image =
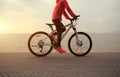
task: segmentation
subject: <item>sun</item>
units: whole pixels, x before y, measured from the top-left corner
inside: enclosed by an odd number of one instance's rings
[[[1,23],[0,24],[0,33],[2,33],[6,32],[7,27],[6,26],[5,24]]]

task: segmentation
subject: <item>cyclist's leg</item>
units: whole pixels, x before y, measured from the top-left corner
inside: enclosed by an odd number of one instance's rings
[[[58,32],[64,32],[66,29],[63,24],[59,19],[55,19],[54,21],[53,19],[53,22],[55,25]]]
[[[60,20],[56,19],[57,20],[53,20],[54,25],[55,24],[57,32],[57,39],[56,48],[59,47],[61,47],[61,37],[62,33],[61,28],[63,24],[61,24]]]
[[[56,48],[59,52],[60,49],[60,52],[65,52],[61,47],[61,37],[62,33],[66,30],[64,26],[60,21],[61,20],[53,20],[54,25],[55,24],[57,31],[57,39]]]

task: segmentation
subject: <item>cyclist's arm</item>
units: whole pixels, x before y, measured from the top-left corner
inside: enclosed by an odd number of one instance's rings
[[[66,19],[70,20],[70,18],[65,11],[65,9],[62,13]]]
[[[69,3],[65,0],[64,1],[63,3],[65,7],[68,12],[72,17],[76,17],[76,16],[73,12],[68,4]]]

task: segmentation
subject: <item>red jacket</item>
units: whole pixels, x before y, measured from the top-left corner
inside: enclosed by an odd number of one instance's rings
[[[68,4],[67,0],[56,0],[56,5],[53,12],[52,16],[52,20],[58,19],[62,20],[62,16],[63,14],[66,19],[70,19],[70,18],[67,14],[65,10],[66,9],[71,16],[74,17],[76,16],[71,9]]]

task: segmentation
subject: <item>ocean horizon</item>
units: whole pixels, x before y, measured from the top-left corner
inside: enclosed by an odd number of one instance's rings
[[[30,34],[0,34],[0,53],[4,53],[9,52],[7,53],[12,52],[29,52],[27,45],[28,41],[29,38],[32,33],[28,33]],[[89,33],[89,34],[91,37],[93,42],[93,46],[91,52],[93,51],[94,52],[101,52],[105,51],[109,52],[113,51],[111,52],[120,52],[120,34],[118,33],[119,34],[105,33]],[[67,50],[70,51],[68,50],[68,46],[67,42],[68,44],[68,39],[71,35],[72,34],[68,34],[64,39],[62,42],[62,47]]]

